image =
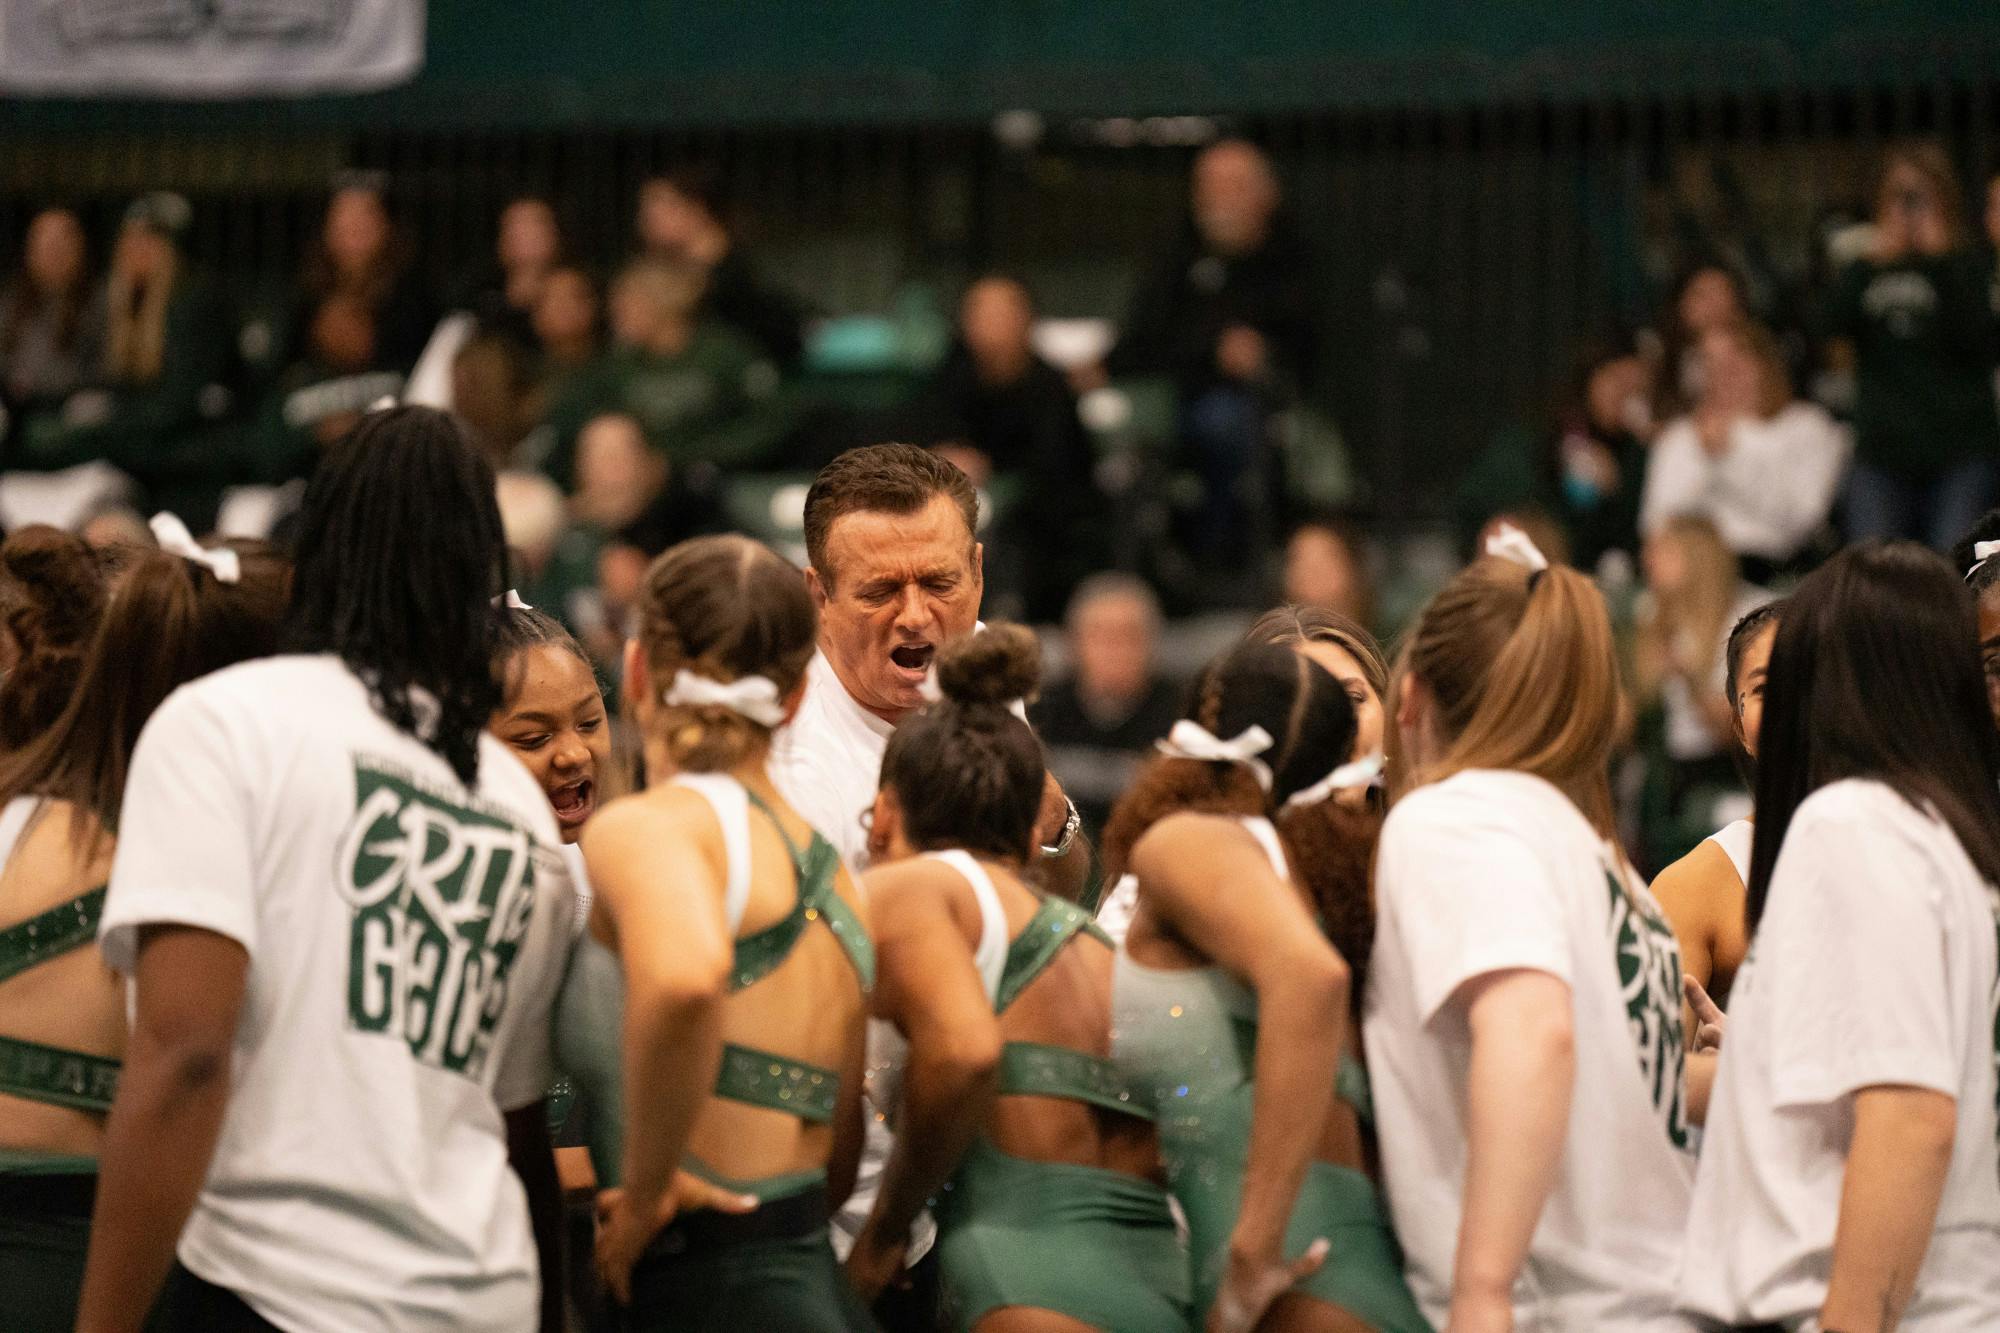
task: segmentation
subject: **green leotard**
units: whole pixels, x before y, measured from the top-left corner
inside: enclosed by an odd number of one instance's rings
[[[5,1327],[29,1333],[51,1330],[67,1333],[74,1323],[89,1235],[91,1193],[97,1168],[96,1159],[0,1148],[0,1291]],[[16,1038],[0,1037],[0,1092],[29,1101],[100,1113],[108,1112],[120,1065],[113,1059]],[[107,891],[101,886],[0,931],[0,982],[93,942]],[[40,803],[36,798],[17,798],[0,816],[0,865],[5,863]]]
[[[1243,1189],[1252,1116],[1256,1005],[1254,994],[1221,968],[1156,969],[1137,963],[1121,947],[1114,969],[1114,1056],[1156,1100],[1168,1179],[1188,1221],[1197,1311],[1207,1311],[1219,1288]],[[1309,1166],[1288,1224],[1284,1253],[1295,1257],[1319,1236],[1332,1242],[1326,1263],[1296,1289],[1366,1319],[1385,1333],[1432,1333],[1403,1280],[1402,1257],[1386,1210],[1372,1181],[1360,1171],[1315,1160]],[[1343,1064],[1339,1093],[1366,1114],[1365,1080],[1358,1065]],[[1267,820],[1244,820],[1283,876],[1288,873],[1277,837]]]
[[[982,1135],[968,1153],[934,1205],[944,1315],[950,1327],[969,1331],[983,1316],[1005,1305],[1053,1310],[1114,1333],[1178,1333],[1193,1326],[1186,1258],[1177,1238],[1167,1195],[1158,1185],[1125,1173],[1092,1166],[1032,1161],[1005,1153]],[[975,959],[997,1014],[1009,1005],[1078,933],[1096,933],[1086,911],[1051,897],[1003,951],[1006,918],[985,869],[963,851],[934,854],[967,880],[980,904],[984,931]],[[1113,1063],[1083,1051],[1015,1041],[1003,1047],[999,1091],[1075,1099],[1122,1115],[1151,1116]]]
[[[625,1327],[649,1330],[711,1329],[719,1311],[741,1320],[766,1307],[783,1311],[782,1327],[809,1333],[837,1333],[874,1327],[835,1263],[823,1217],[816,1228],[687,1254],[659,1242],[642,1257],[633,1277],[634,1302]],[[838,855],[817,833],[803,853],[757,796],[726,775],[701,774],[676,777],[675,783],[707,798],[723,830],[728,868],[725,902],[732,933],[740,929],[750,887],[749,808],[754,804],[779,830],[794,863],[799,893],[793,911],[777,923],[736,941],[730,988],[740,990],[776,970],[808,927],[821,922],[837,937],[867,989],[873,983],[873,947],[856,917],[834,889]],[[624,1139],[621,1041],[624,989],[618,958],[586,930],[577,942],[555,1013],[555,1045],[558,1061],[590,1100],[589,1150],[600,1182],[620,1180]],[[725,1043],[714,1095],[824,1124],[833,1118],[839,1091],[839,1072],[762,1050]],[[763,1210],[825,1188],[825,1171],[816,1169],[747,1181],[728,1178],[690,1157],[683,1167],[728,1189],[757,1196]]]

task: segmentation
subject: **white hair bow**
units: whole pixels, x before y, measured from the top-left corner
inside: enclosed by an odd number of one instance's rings
[[[1533,572],[1541,572],[1549,569],[1549,561],[1524,532],[1511,524],[1502,521],[1485,543],[1484,551],[1486,555],[1508,560]]]
[[[516,589],[509,588],[504,594],[494,597],[491,604],[496,609],[527,611],[535,609],[531,605],[525,602]]]
[[[1249,769],[1266,792],[1272,789],[1273,775],[1269,765],[1259,757],[1272,747],[1272,738],[1261,726],[1253,724],[1232,739],[1226,740],[1217,737],[1193,719],[1182,719],[1174,724],[1167,738],[1156,743],[1159,752],[1171,758],[1240,764]]]
[[[1386,759],[1379,749],[1358,760],[1342,764],[1317,783],[1293,793],[1284,803],[1286,808],[1317,804],[1328,799],[1343,790],[1359,787],[1371,787],[1380,784]]]
[[[2000,554],[2000,541],[1977,542],[1973,548],[1975,563],[1966,570],[1965,578],[1969,580],[1995,556]]]
[[[766,727],[777,728],[785,721],[786,711],[777,686],[769,679],[758,674],[724,682],[682,669],[677,671],[671,685],[663,695],[663,702],[670,706],[719,706]]]
[[[221,583],[234,584],[241,580],[241,564],[237,552],[227,548],[207,549],[197,543],[182,520],[171,512],[161,511],[150,520],[149,527],[159,547],[163,551],[204,567]]]

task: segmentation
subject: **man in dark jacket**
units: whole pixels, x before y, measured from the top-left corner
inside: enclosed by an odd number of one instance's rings
[[[1142,286],[1105,368],[1114,375],[1167,375],[1178,388],[1181,443],[1205,484],[1206,498],[1195,539],[1205,554],[1246,554],[1271,501],[1268,415],[1310,385],[1318,353],[1319,322],[1311,253],[1302,238],[1282,223],[1280,185],[1264,153],[1245,141],[1232,139],[1210,145],[1195,161],[1191,184],[1192,228],[1183,243]]]

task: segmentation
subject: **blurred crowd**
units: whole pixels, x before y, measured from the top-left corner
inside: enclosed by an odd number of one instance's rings
[[[1045,320],[1020,277],[982,273],[964,287],[950,336],[885,320],[828,319],[763,272],[714,171],[690,166],[646,180],[634,204],[630,249],[613,263],[577,253],[564,201],[527,195],[506,203],[478,271],[444,275],[414,252],[387,178],[358,172],[335,181],[316,240],[282,300],[229,292],[188,258],[191,205],[170,192],[133,200],[112,237],[90,237],[75,210],[53,205],[33,217],[0,302],[0,526],[46,521],[107,541],[144,539],[135,515],[165,507],[226,536],[280,536],[318,454],[383,399],[447,407],[464,420],[500,476],[500,503],[523,597],[558,614],[611,676],[646,562],[678,539],[742,528],[797,554],[804,478],[847,446],[892,438],[937,448],[970,475],[987,500],[988,604],[996,614],[1067,626],[1052,651],[1073,673],[1044,700],[1041,724],[1075,789],[1113,791],[1213,638],[1280,594],[1392,635],[1415,596],[1376,596],[1406,534],[1377,531],[1365,490],[1333,509],[1310,472],[1299,414],[1326,408],[1316,238],[1261,149],[1225,139],[1195,157],[1179,243],[1135,267],[1134,300],[1117,324]],[[1655,327],[1619,331],[1579,350],[1574,382],[1544,418],[1501,428],[1452,488],[1451,533],[1462,555],[1503,518],[1604,583],[1619,613],[1642,714],[1622,794],[1637,843],[1663,863],[1739,800],[1722,689],[1722,639],[1744,610],[1789,585],[1849,539],[1911,536],[1942,550],[1999,498],[2000,179],[1975,217],[1947,152],[1919,143],[1886,155],[1871,218],[1830,236],[1817,290],[1784,294],[1741,255],[1688,255]],[[887,342],[923,369],[886,385],[866,374]]]

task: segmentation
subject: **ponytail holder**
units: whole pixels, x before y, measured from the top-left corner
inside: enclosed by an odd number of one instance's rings
[[[529,611],[534,609],[531,604],[526,603],[520,596],[516,589],[510,588],[504,594],[491,598],[491,604],[494,608],[515,611]]]
[[[775,728],[785,723],[786,711],[778,689],[769,678],[759,675],[744,676],[732,681],[722,681],[681,669],[661,698],[667,706],[720,707],[768,728]]]
[[[1975,543],[1973,550],[1975,563],[1966,570],[1965,578],[1968,582],[1997,555],[2000,555],[2000,540]]]
[[[241,580],[241,564],[237,552],[227,548],[207,549],[196,543],[183,521],[171,512],[161,511],[150,520],[149,527],[161,550],[208,569],[219,583],[236,584]]]
[[[1502,521],[1485,543],[1484,554],[1516,564],[1530,571],[1529,588],[1531,593],[1539,579],[1550,567],[1549,561],[1524,532],[1513,525]]]
[[[1359,787],[1372,787],[1380,784],[1385,764],[1384,754],[1378,750],[1354,761],[1340,765],[1320,781],[1289,796],[1283,804],[1286,809],[1317,804],[1326,800],[1343,790]]]
[[[1238,764],[1248,768],[1266,793],[1273,788],[1273,776],[1270,767],[1259,757],[1272,747],[1272,738],[1261,726],[1253,724],[1230,741],[1218,738],[1193,719],[1182,719],[1174,724],[1167,738],[1156,743],[1156,750],[1170,758]]]

